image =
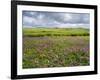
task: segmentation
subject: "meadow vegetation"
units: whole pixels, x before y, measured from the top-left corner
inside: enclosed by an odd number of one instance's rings
[[[75,28],[43,28],[24,28],[23,31],[23,68],[38,68],[55,67],[63,67],[80,66],[85,66],[89,65],[89,29]]]
[[[89,36],[89,29],[76,28],[72,29],[74,28],[33,28],[29,29],[31,28],[25,28],[27,29],[23,29],[24,34],[23,32],[24,36],[34,37],[47,36]]]

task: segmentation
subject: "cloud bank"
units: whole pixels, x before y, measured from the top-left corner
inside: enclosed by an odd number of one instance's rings
[[[75,13],[61,12],[50,12],[36,11],[23,11],[22,15],[23,17],[23,27],[51,27],[49,28],[55,27],[64,28],[71,27],[75,28],[78,27],[89,28],[90,21],[90,17],[89,13]]]

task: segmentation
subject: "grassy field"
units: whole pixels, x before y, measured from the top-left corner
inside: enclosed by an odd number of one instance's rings
[[[55,67],[61,67],[78,66],[85,66],[89,65],[89,30],[87,29],[78,28],[74,29],[70,28],[66,29],[59,29],[57,28],[53,29],[41,28],[25,29],[24,27],[23,32],[23,68],[38,68]]]
[[[32,29],[27,28],[22,30],[24,31],[23,32],[24,36],[34,37],[47,36],[88,36],[89,34],[89,30],[88,29],[76,28],[72,29],[74,28],[30,28]]]

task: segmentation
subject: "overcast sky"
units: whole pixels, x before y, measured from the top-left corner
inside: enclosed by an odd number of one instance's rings
[[[80,27],[89,28],[90,16],[88,13],[75,13],[61,12],[50,12],[36,11],[23,11],[23,15],[22,13],[23,17],[23,27],[52,27],[50,28],[55,27],[63,28],[64,26],[64,28],[71,27],[75,27],[73,28]]]

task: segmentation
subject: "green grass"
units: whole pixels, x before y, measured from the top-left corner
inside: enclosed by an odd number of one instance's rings
[[[75,29],[71,28],[60,28],[62,29],[56,28],[48,28],[50,29],[46,28],[33,28],[29,29],[25,28],[27,29],[23,29],[23,32],[24,36],[34,37],[41,36],[89,36],[89,30],[88,29],[76,28]]]
[[[85,66],[89,65],[89,30],[87,29],[83,29],[79,28],[75,29],[70,28],[68,29],[50,29],[44,28],[46,29],[40,28],[36,28],[32,29],[23,29],[23,68],[27,69],[28,68],[38,68],[55,67],[61,67],[78,66]],[[87,35],[84,35],[85,34]]]

